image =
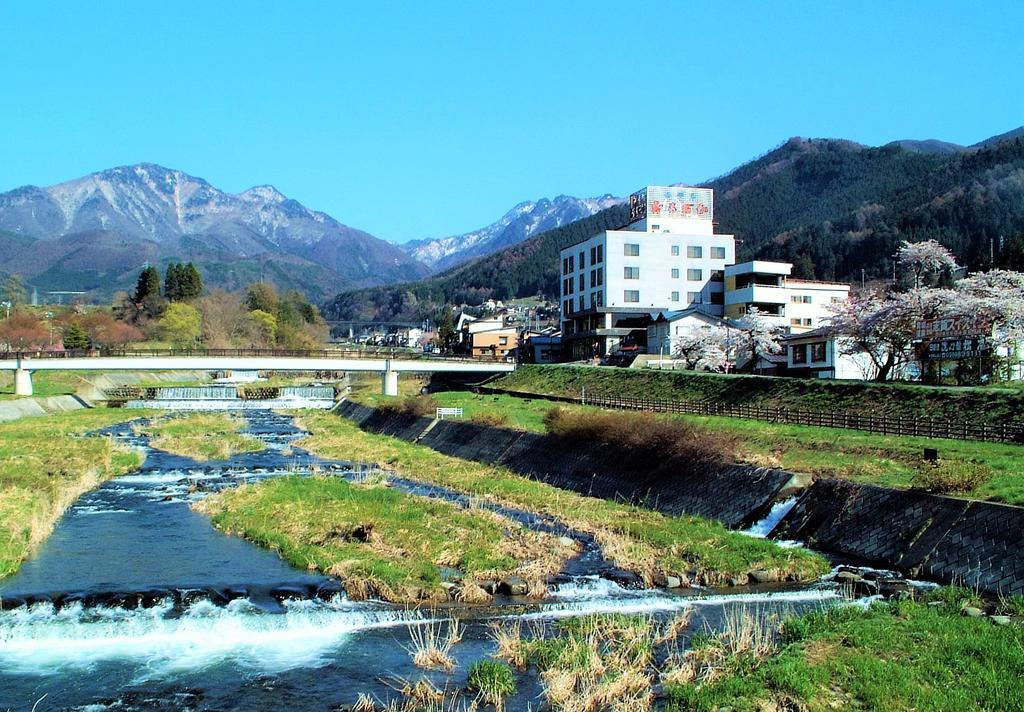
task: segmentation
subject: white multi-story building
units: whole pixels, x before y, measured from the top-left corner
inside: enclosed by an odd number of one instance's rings
[[[567,357],[578,359],[607,355],[621,345],[634,344],[640,349],[646,347],[646,328],[661,312],[696,309],[708,315],[736,319],[754,309],[776,317],[791,333],[818,328],[828,315],[828,306],[849,296],[850,285],[791,279],[792,264],[760,261],[735,264],[735,236],[713,233],[713,190],[705,188],[648,186],[629,197],[629,223],[621,229],[605,231],[560,251],[561,281],[560,285],[561,327]]]
[[[646,325],[662,310],[681,310],[693,305],[703,305],[709,313],[721,315],[723,308],[723,274],[725,267],[735,261],[735,241],[732,235],[715,235],[713,228],[713,190],[702,188],[650,186],[630,196],[630,222],[623,229],[605,231],[584,241],[561,250],[561,281],[560,292],[562,337],[570,356],[575,359],[606,355],[623,342],[635,338],[646,344]]]
[[[725,317],[732,319],[738,319],[753,309],[770,316],[777,317],[779,323],[793,333],[817,329],[828,318],[830,306],[849,297],[850,285],[840,283],[795,279],[790,277],[793,264],[762,261],[753,261],[729,266],[724,269]]]

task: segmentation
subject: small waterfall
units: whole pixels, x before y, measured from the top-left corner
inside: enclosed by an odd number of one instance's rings
[[[387,608],[376,604],[351,602],[341,595],[329,600],[309,599],[284,601],[285,613],[270,613],[242,597],[220,607],[207,600],[198,600],[179,612],[169,598],[150,608],[84,607],[78,602],[57,609],[50,603],[39,603],[0,613],[0,670],[23,674],[53,674],[60,671],[89,668],[100,662],[115,660],[143,663],[146,677],[162,677],[185,671],[200,669],[225,660],[266,672],[278,672],[299,667],[315,667],[356,632],[377,628],[404,626],[424,621],[424,616],[418,611]]]
[[[755,523],[748,529],[740,532],[747,535],[758,538],[766,538],[778,525],[792,509],[796,505],[797,497],[790,497],[775,503],[768,514],[761,520]]]
[[[209,386],[179,387],[162,387],[157,389],[156,400],[233,400],[238,398],[238,391],[236,386],[230,385],[213,385]]]

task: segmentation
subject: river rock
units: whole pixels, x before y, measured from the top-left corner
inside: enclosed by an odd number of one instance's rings
[[[571,537],[563,536],[558,539],[560,545],[564,547],[575,547],[575,542]]]
[[[856,573],[851,571],[847,571],[840,571],[834,576],[833,580],[837,583],[843,584],[846,583],[852,584],[863,579],[863,577]]]
[[[600,575],[604,578],[618,584],[624,588],[635,587],[641,583],[640,577],[635,573],[619,568],[610,568],[601,572]]]
[[[984,616],[984,612],[980,609],[976,607],[965,607],[961,610],[961,614],[966,617],[978,618]]]
[[[1009,616],[1001,615],[994,615],[989,618],[993,624],[999,626],[1005,626],[1011,624],[1011,619]]]
[[[518,576],[510,576],[501,580],[498,586],[498,592],[506,595],[515,596],[523,596],[527,594],[528,590],[528,585],[525,580]]]
[[[778,576],[775,572],[767,570],[753,570],[748,573],[748,582],[754,584],[762,584],[776,582],[778,581]]]
[[[654,585],[664,588],[679,588],[682,584],[682,580],[676,576],[660,574],[657,574],[652,578]]]
[[[476,582],[486,593],[490,595],[494,595],[498,589],[498,582],[491,580],[482,580]]]

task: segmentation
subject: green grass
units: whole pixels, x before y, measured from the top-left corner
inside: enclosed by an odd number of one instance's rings
[[[342,578],[351,597],[379,596],[391,601],[414,601],[441,597],[442,566],[457,570],[466,578],[485,577],[515,569],[520,563],[505,545],[505,527],[516,527],[482,510],[465,510],[448,503],[412,496],[389,488],[357,486],[340,479],[287,477],[221,492],[203,501],[198,508],[212,515],[215,526],[281,552],[282,557],[297,567],[323,571]]]
[[[221,460],[243,452],[255,452],[265,449],[265,443],[259,439],[239,432],[245,427],[245,420],[236,414],[222,413],[199,413],[178,417],[168,417],[153,422],[143,428],[143,432],[151,438],[150,445],[164,451],[201,460]]]
[[[66,371],[37,371],[32,373],[33,389],[33,397],[44,397],[73,394],[80,388],[89,385],[85,373]],[[22,398],[22,396],[14,396],[14,377],[13,372],[4,371],[0,373],[0,400],[5,399]]]
[[[25,559],[49,534],[63,511],[81,495],[106,479],[136,468],[142,463],[142,454],[118,445],[108,438],[84,438],[75,436],[108,425],[147,415],[144,411],[122,411],[97,409],[38,418],[25,418],[0,424],[0,577],[14,573]]]
[[[512,670],[505,664],[496,661],[484,659],[473,662],[468,671],[467,685],[470,690],[478,692],[486,704],[500,705],[505,698],[516,693],[516,681]]]
[[[671,400],[708,400],[723,403],[801,409],[824,412],[841,411],[860,414],[934,418],[985,423],[1015,422],[1024,418],[1024,391],[1016,388],[972,388],[923,386],[910,384],[879,384],[863,382],[714,374],[689,371],[665,371],[595,367],[526,365],[497,379],[492,385],[514,391],[579,397],[584,388],[589,395],[657,398]]]
[[[909,488],[915,486],[914,478],[925,448],[937,448],[941,459],[954,462],[979,464],[991,472],[987,482],[960,495],[1024,506],[1024,477],[1020,473],[1020,463],[1024,458],[1024,447],[1016,445],[902,436],[886,436],[846,429],[778,424],[737,418],[670,415],[665,417],[678,418],[737,437],[742,445],[736,457],[752,463],[825,477],[834,477],[894,488]],[[543,416],[554,407],[561,407],[578,411],[592,408],[546,400],[524,398],[503,394],[476,394],[465,391],[449,391],[431,395],[443,407],[462,407],[468,420],[489,413],[501,413],[505,426],[535,432],[544,432]]]
[[[711,682],[669,686],[668,711],[731,709],[740,712],[768,709],[811,710],[852,709],[963,712],[969,710],[1011,711],[1024,709],[1021,681],[1024,677],[1024,628],[1019,623],[1001,628],[982,618],[961,617],[958,605],[931,607],[920,601],[873,605],[869,610],[843,606],[785,623],[781,650],[763,660],[746,655],[732,658],[719,677]],[[940,591],[936,596],[941,601],[947,597]]]
[[[801,549],[784,549],[771,542],[731,532],[718,522],[691,516],[672,517],[638,507],[583,496],[516,475],[508,469],[445,456],[426,447],[361,431],[354,423],[328,413],[302,415],[300,422],[311,434],[298,444],[320,455],[378,464],[414,479],[448,486],[463,492],[486,497],[521,508],[554,516],[581,530],[594,533],[608,557],[624,567],[650,577],[657,573],[684,574],[694,568],[699,579],[718,584],[733,576],[742,578],[754,569],[776,569],[809,580],[830,568],[822,557]]]

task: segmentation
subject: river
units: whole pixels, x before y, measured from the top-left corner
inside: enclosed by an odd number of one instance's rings
[[[288,416],[251,407],[243,411],[249,432],[267,442],[268,449],[222,461],[201,463],[155,449],[127,423],[100,431],[147,452],[143,468],[112,480],[84,496],[65,513],[49,539],[17,574],[0,582],[0,710],[40,710],[326,710],[353,703],[362,691],[385,701],[395,696],[395,680],[428,676],[443,688],[465,686],[468,665],[494,651],[488,625],[497,619],[532,619],[540,625],[564,617],[611,611],[667,616],[691,607],[695,611],[691,632],[718,627],[726,610],[736,606],[756,606],[760,610],[799,610],[833,604],[840,596],[833,583],[719,590],[647,589],[626,581],[607,563],[591,540],[551,519],[502,508],[495,509],[530,526],[577,538],[585,545],[542,601],[497,596],[489,605],[448,604],[432,611],[346,598],[337,580],[292,568],[272,552],[218,531],[189,505],[214,490],[264,478],[317,471],[354,479],[363,468],[348,462],[322,460],[291,444],[303,434]],[[413,666],[409,652],[410,628],[435,618],[463,619],[466,631],[453,653],[459,664],[453,673],[425,672]],[[460,493],[395,477],[393,487],[470,506]],[[520,674],[518,696],[509,702],[509,710],[539,708],[536,675]]]

